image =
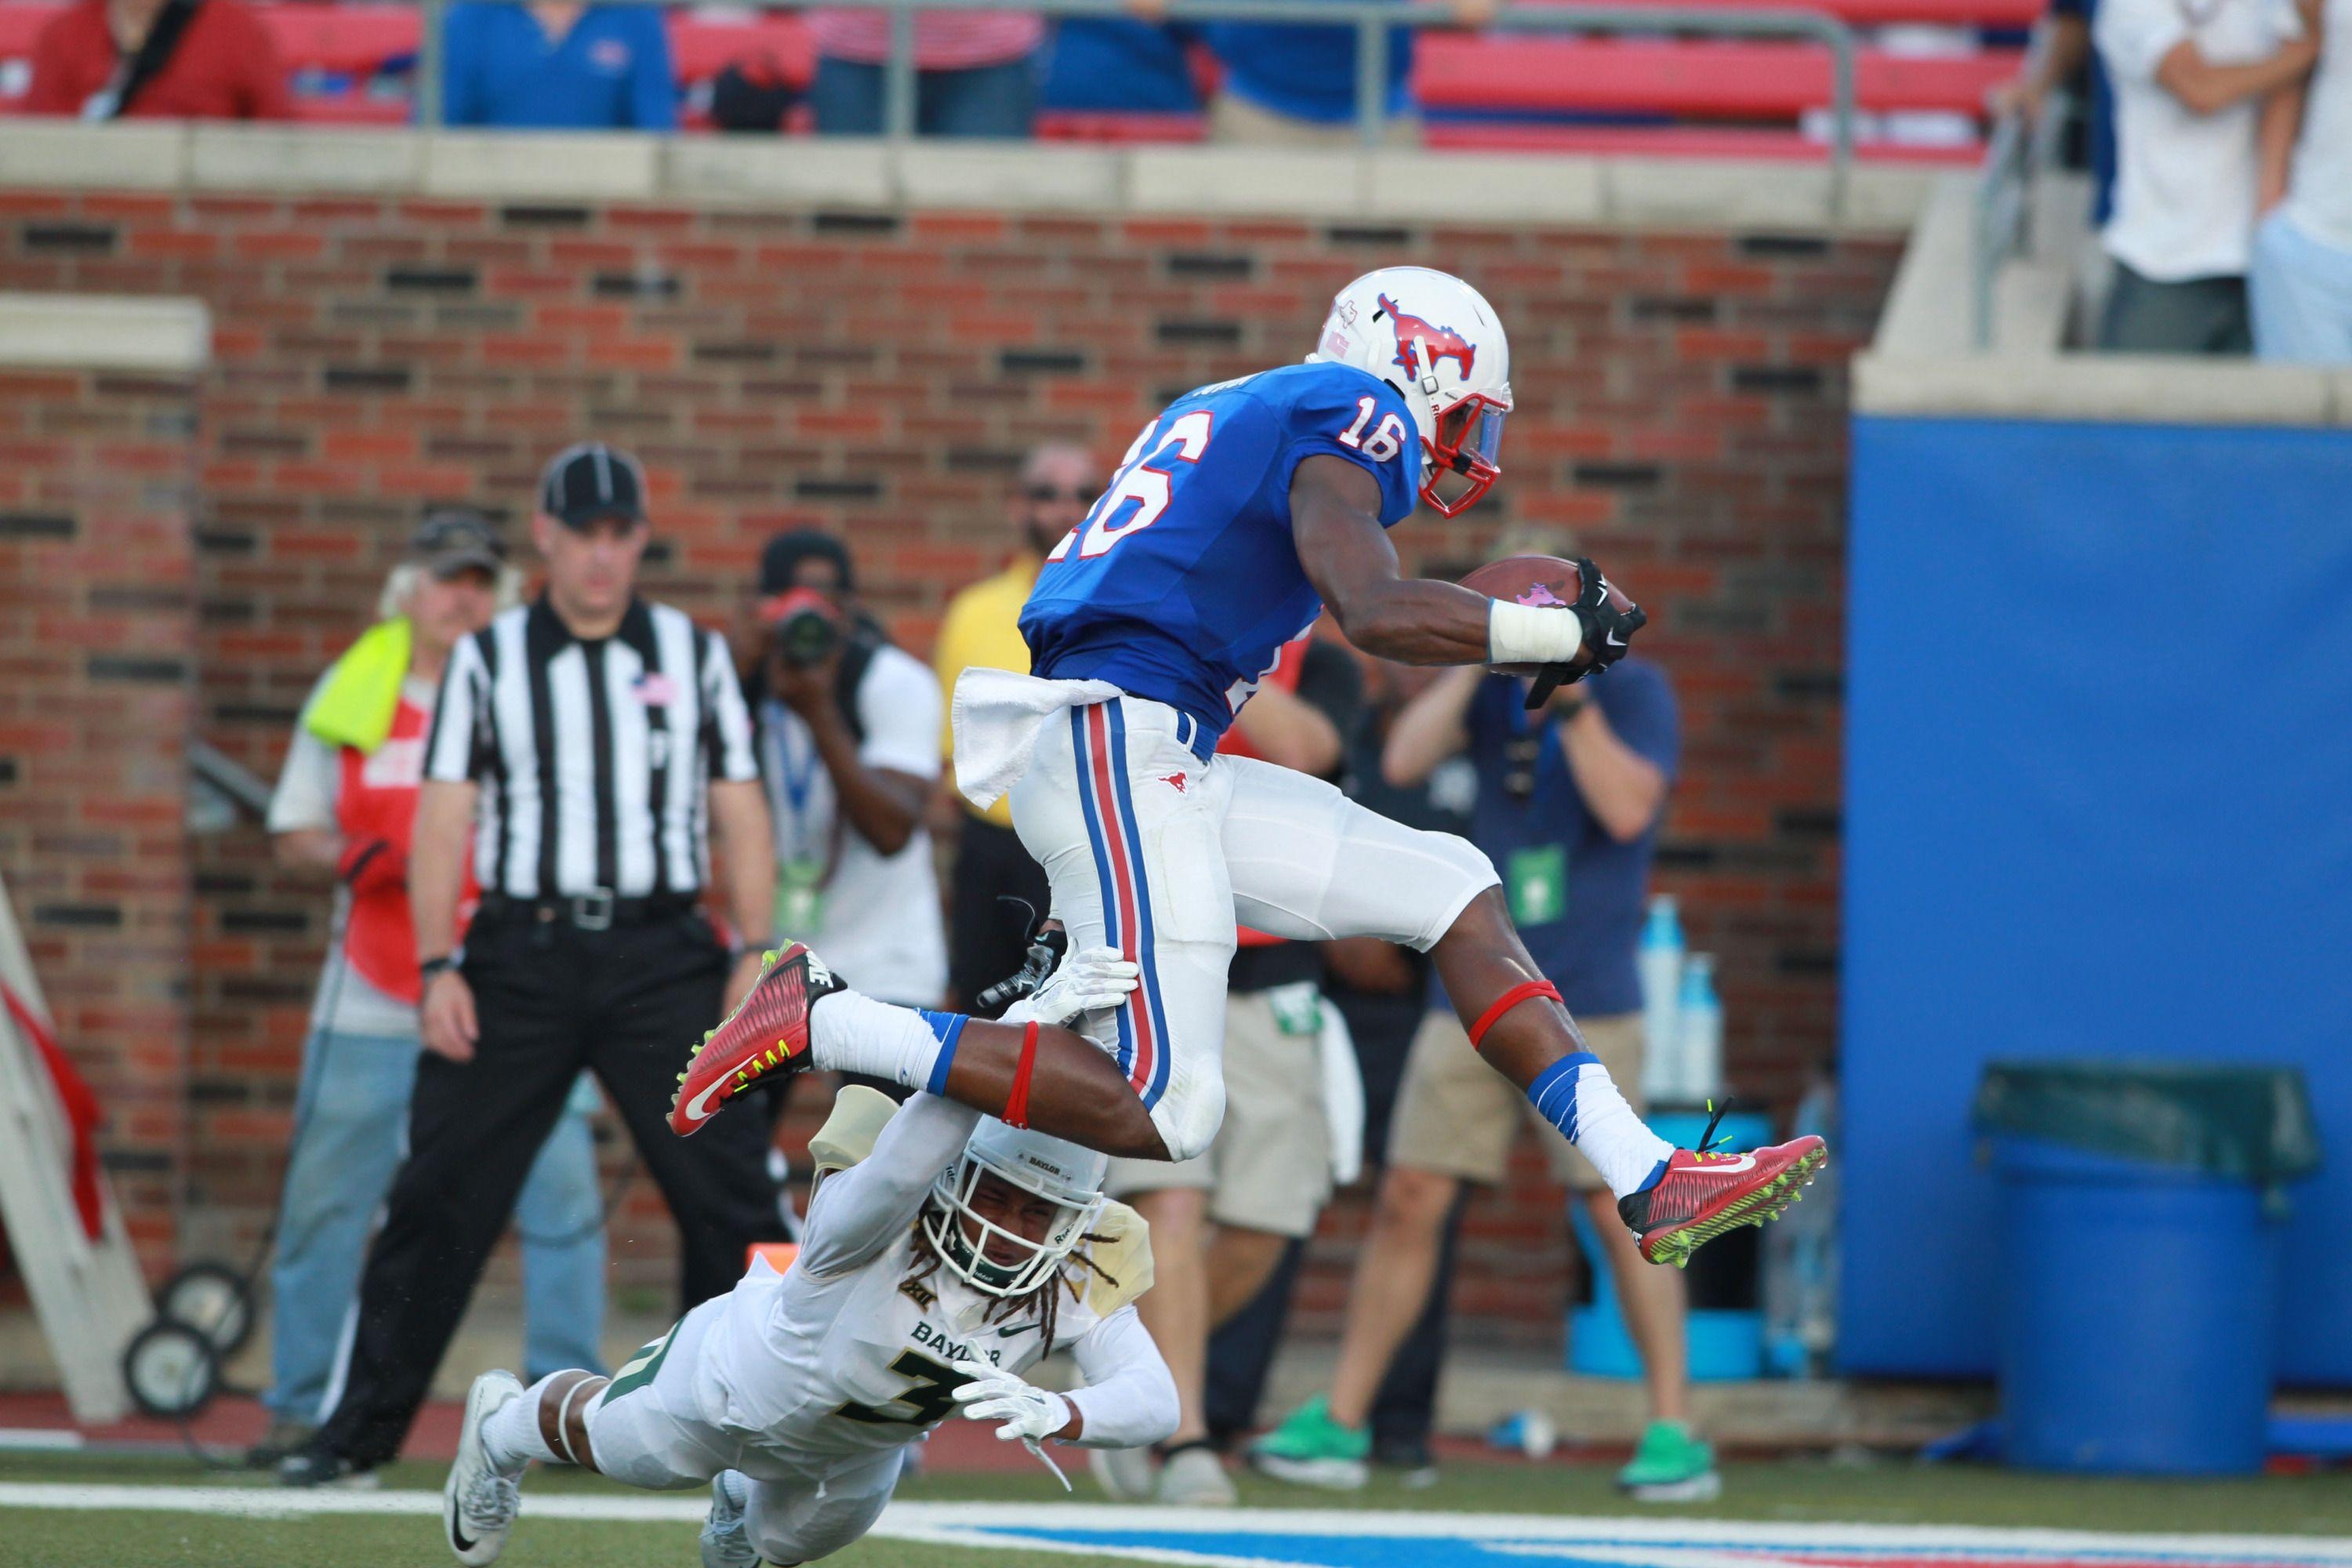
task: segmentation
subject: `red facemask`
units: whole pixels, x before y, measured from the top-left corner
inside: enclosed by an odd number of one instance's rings
[[[1500,475],[1498,458],[1504,424],[1511,405],[1507,398],[1475,393],[1438,413],[1433,436],[1424,442],[1432,467],[1421,488],[1422,500],[1446,518],[1457,516],[1481,499]]]

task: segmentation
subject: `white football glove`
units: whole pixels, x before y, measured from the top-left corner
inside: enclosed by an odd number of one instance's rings
[[[996,1436],[1002,1441],[1020,1440],[1033,1444],[1060,1432],[1071,1420],[1074,1408],[1062,1395],[1039,1388],[1011,1373],[995,1373],[966,1383],[956,1388],[953,1394],[967,1419],[1001,1422]]]
[[[1030,1018],[1045,1025],[1066,1026],[1087,1013],[1115,1007],[1124,1003],[1139,980],[1139,968],[1115,948],[1104,946],[1072,953],[1026,1002],[1025,1011]]]

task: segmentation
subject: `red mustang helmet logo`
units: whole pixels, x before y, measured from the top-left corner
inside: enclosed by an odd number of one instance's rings
[[[1465,379],[1472,374],[1475,347],[1451,327],[1439,327],[1416,315],[1403,312],[1388,295],[1379,296],[1379,305],[1390,316],[1397,337],[1398,353],[1393,362],[1415,380],[1433,371],[1436,361],[1449,357],[1456,361],[1461,375]]]

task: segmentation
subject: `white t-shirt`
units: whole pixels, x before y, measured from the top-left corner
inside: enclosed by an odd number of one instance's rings
[[[2119,158],[2114,214],[2102,237],[2107,252],[2147,279],[2164,282],[2242,275],[2247,270],[2257,192],[2257,100],[2243,101],[2212,114],[2196,114],[2155,79],[2158,65],[2183,39],[2192,40],[2211,64],[2236,65],[2260,62],[2302,32],[2291,0],[2101,0],[2094,25],[2095,43],[2113,81]]]
[[[2308,83],[2304,121],[2293,163],[2285,210],[2294,225],[2313,239],[2352,253],[2352,0],[2325,0],[2321,22],[2322,47],[2319,61]]]
[[[269,805],[266,825],[272,834],[308,829],[336,830],[341,769],[339,749],[318,737],[304,721],[328,682],[324,674],[307,698]],[[350,964],[339,944],[330,952],[314,1004],[311,1027],[342,1034],[399,1039],[415,1039],[421,1033],[416,1007],[374,987]],[[422,780],[423,746],[420,742],[389,742],[370,759],[369,767],[404,771],[407,783]],[[403,695],[430,716],[437,695],[437,686],[411,675],[403,681]],[[346,891],[337,889],[336,926],[341,931]]]
[[[769,795],[780,868],[798,862],[834,867],[823,888],[818,930],[775,933],[807,941],[850,985],[879,1000],[932,1007],[943,998],[947,983],[946,942],[929,836],[919,827],[896,855],[884,856],[845,821],[836,825],[838,798],[806,723],[778,701],[761,703],[759,738],[761,774]],[[856,700],[864,735],[858,753],[864,764],[935,782],[941,770],[942,692],[929,668],[902,650],[887,645],[877,648],[859,683]]]

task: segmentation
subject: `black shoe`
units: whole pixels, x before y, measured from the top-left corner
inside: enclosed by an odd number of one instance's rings
[[[1436,1484],[1440,1475],[1435,1461],[1425,1441],[1411,1439],[1374,1444],[1370,1457],[1371,1462],[1376,1468],[1392,1473],[1399,1483],[1409,1489],[1424,1489]]]
[[[318,1431],[315,1424],[285,1418],[275,1419],[263,1436],[245,1454],[243,1462],[247,1468],[264,1470],[275,1469],[284,1459],[308,1447]]]
[[[277,1479],[281,1486],[299,1488],[331,1487],[353,1489],[374,1489],[381,1482],[374,1465],[362,1465],[320,1447],[315,1443],[282,1458],[277,1466]]]

